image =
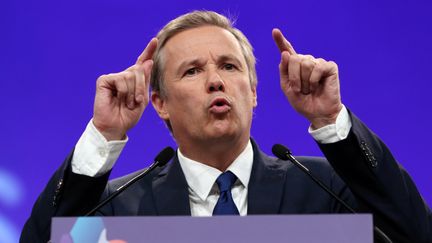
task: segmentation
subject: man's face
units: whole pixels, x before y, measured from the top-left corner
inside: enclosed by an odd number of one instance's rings
[[[174,36],[165,44],[162,55],[164,70],[166,96],[162,98],[156,94],[152,95],[153,103],[162,119],[170,121],[174,137],[180,146],[228,139],[249,138],[253,109],[257,105],[255,87],[251,87],[247,65],[238,42],[230,32],[219,27],[213,26],[205,26],[187,30],[179,33]]]

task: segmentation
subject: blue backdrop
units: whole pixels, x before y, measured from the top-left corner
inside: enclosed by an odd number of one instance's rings
[[[57,1],[3,0],[0,7],[0,79],[1,83],[0,108],[0,216],[0,242],[15,242],[36,198],[52,174],[71,150],[91,117],[95,88],[95,81],[99,75],[123,70],[133,63],[152,36],[172,18],[194,9],[214,10],[237,18],[236,26],[246,34],[255,48],[259,80],[258,93],[258,107],[255,112],[252,133],[264,151],[269,152],[273,143],[285,143],[298,155],[320,155],[318,148],[307,132],[308,122],[293,111],[280,90],[278,74],[279,53],[271,37],[272,27],[280,27],[299,53],[309,54],[335,61],[339,66],[343,102],[383,139],[403,166],[408,170],[428,204],[432,204],[431,169],[429,154],[431,133],[430,96],[432,85],[430,60],[432,38],[430,14],[432,10],[431,1],[269,1],[255,3],[244,1],[147,1],[129,0]],[[113,177],[128,173],[147,165],[162,147],[174,144],[167,130],[152,108],[148,106],[139,124],[129,134],[130,140],[114,170]]]

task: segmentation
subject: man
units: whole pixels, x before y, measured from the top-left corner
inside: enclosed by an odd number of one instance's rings
[[[195,11],[179,17],[169,23],[149,43],[134,65],[123,72],[101,76],[97,81],[93,118],[71,154],[53,176],[38,200],[23,230],[21,241],[46,242],[49,238],[50,219],[54,216],[83,215],[133,175],[129,175],[107,184],[109,173],[127,140],[126,132],[138,122],[150,99],[159,116],[164,120],[178,145],[177,154],[168,166],[153,171],[98,211],[99,215],[179,215],[208,216],[227,213],[243,215],[254,214],[331,213],[346,212],[343,208],[296,168],[290,164],[265,155],[250,137],[253,110],[257,105],[255,62],[251,46],[245,36],[231,25],[230,21],[217,13],[206,11]],[[432,215],[406,172],[400,168],[384,144],[341,104],[337,64],[322,59],[298,54],[278,29],[274,29],[272,35],[281,53],[281,61],[279,66],[281,88],[293,108],[311,122],[310,132],[319,144],[328,161],[332,164],[338,176],[324,159],[304,157],[300,159],[340,196],[359,211],[373,213],[375,224],[396,242],[432,242],[431,229]],[[150,83],[153,90],[149,96]]]

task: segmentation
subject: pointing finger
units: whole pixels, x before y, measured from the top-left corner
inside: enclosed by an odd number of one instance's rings
[[[289,41],[287,40],[279,29],[275,28],[272,31],[272,36],[276,44],[280,51],[280,52],[287,51],[291,55],[297,54],[296,52]]]
[[[148,60],[152,59],[153,55],[154,54],[157,47],[158,41],[158,39],[156,38],[152,38],[144,50],[140,55],[137,60],[136,64],[142,64],[147,60]]]

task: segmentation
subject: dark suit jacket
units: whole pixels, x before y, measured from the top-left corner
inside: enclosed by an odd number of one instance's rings
[[[353,127],[347,139],[333,144],[319,144],[327,159],[314,157],[298,157],[307,167],[336,193],[360,212],[373,212],[375,226],[380,227],[395,242],[432,242],[432,213],[422,199],[410,177],[397,163],[385,145],[352,114]],[[261,151],[253,141],[254,158],[252,171],[248,189],[248,214],[300,214],[323,213],[342,213],[346,212],[341,206],[301,171],[289,162],[270,157]],[[109,174],[95,178],[74,174],[70,168],[71,154],[53,176],[35,204],[31,216],[24,227],[21,237],[21,242],[45,242],[49,239],[51,216],[76,216],[85,214],[97,204],[100,198],[104,198],[129,179],[136,173],[112,181],[107,184]],[[169,165],[159,168],[137,182],[100,210],[98,214],[103,215],[190,215],[188,192],[188,186],[176,155]]]

